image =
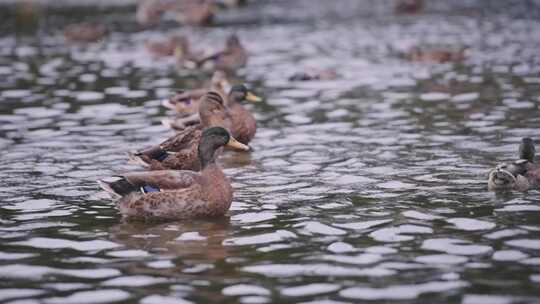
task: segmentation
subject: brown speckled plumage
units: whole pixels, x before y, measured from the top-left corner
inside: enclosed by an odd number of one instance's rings
[[[212,115],[215,116],[222,115],[221,120],[222,121],[231,123],[225,126],[230,128],[230,130],[233,136],[242,143],[247,144],[252,140],[256,133],[257,125],[255,118],[249,110],[241,103],[249,98],[256,98],[257,101],[261,99],[249,92],[245,85],[234,85],[226,98],[226,110]],[[178,131],[178,130],[182,130],[182,124],[176,125],[175,122],[171,122],[171,127]]]
[[[159,187],[163,191],[143,194],[139,192],[132,193],[118,200],[116,204],[122,214],[129,217],[142,218],[180,219],[202,217],[211,217],[223,215],[229,208],[232,200],[233,190],[229,182],[217,164],[212,164],[204,169],[200,174],[190,171],[173,171],[167,170],[139,173],[136,178],[132,175],[125,175],[129,181],[145,181]]]
[[[229,209],[233,196],[233,190],[228,179],[224,174],[219,165],[215,162],[216,152],[224,146],[228,146],[245,150],[249,148],[235,140],[226,129],[219,127],[213,127],[203,130],[197,149],[198,159],[202,169],[198,172],[183,170],[164,170],[128,173],[110,178],[106,180],[97,180],[100,186],[114,197],[118,198],[116,204],[121,213],[125,216],[133,218],[146,219],[156,218],[161,219],[181,219],[203,217],[213,217],[223,215]]]
[[[214,126],[220,126],[230,130],[231,122],[230,115],[223,104],[224,102],[221,95],[212,91],[203,96],[199,110],[199,114],[202,124],[188,127],[155,147],[139,151],[130,155],[131,159],[144,163],[148,169],[153,170],[173,169],[178,170],[200,170],[200,164],[197,154],[197,149],[201,136],[203,128]],[[156,149],[162,149],[168,153],[167,157],[161,160],[154,158],[150,152]]]
[[[256,120],[249,110],[248,110],[241,104],[237,102],[229,102],[229,110],[231,114],[232,122],[232,129],[231,131],[234,137],[239,141],[247,145],[254,137],[256,132],[257,126]]]

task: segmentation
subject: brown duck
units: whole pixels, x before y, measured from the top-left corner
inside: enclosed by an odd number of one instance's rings
[[[236,70],[245,66],[247,62],[248,57],[247,53],[245,49],[241,43],[237,35],[233,34],[228,37],[224,50],[202,59],[203,60],[199,60],[198,65],[201,66],[207,62],[213,62],[214,66],[214,69],[222,70],[230,72]]]
[[[188,171],[164,170],[157,171],[128,173],[105,180],[98,180],[98,184],[115,198],[117,198],[116,205],[123,216],[141,219],[165,219],[169,220],[206,217],[215,217],[224,215],[230,207],[233,196],[233,190],[229,181],[216,161],[216,151],[224,146],[228,146],[239,149],[248,149],[248,147],[234,140],[224,128],[218,127],[212,127],[203,131],[198,146],[198,156],[201,167],[200,172]]]
[[[488,189],[492,191],[506,191],[510,190],[523,191],[540,187],[540,164],[535,163],[535,147],[532,138],[523,138],[518,151],[519,160],[509,164],[505,163],[499,165],[489,173],[488,182]]]
[[[226,104],[231,123],[231,132],[234,137],[242,143],[247,144],[252,140],[256,132],[257,127],[256,120],[249,110],[244,107],[242,103],[246,100],[252,102],[260,102],[261,98],[250,92],[245,85],[234,85],[231,89],[228,95]],[[181,131],[186,128],[186,125],[191,125],[197,122],[197,117],[189,116],[191,117],[185,117],[164,121],[164,124],[178,131]],[[196,107],[198,103],[191,103],[189,100],[182,103],[195,107]],[[176,109],[181,107],[177,104]]]
[[[428,62],[440,63],[461,61],[466,58],[466,54],[467,48],[456,49],[444,48],[421,49],[420,47],[412,47],[406,55],[408,60],[416,62]]]
[[[215,71],[212,77],[208,88],[203,88],[188,90],[179,90],[169,99],[162,102],[163,106],[174,111],[178,114],[183,115],[190,115],[198,113],[199,103],[200,99],[208,90],[215,91],[225,97],[230,90],[230,84],[225,73],[221,71]]]
[[[176,10],[176,20],[180,23],[186,25],[193,25],[197,26],[204,25],[208,25],[212,23],[214,16],[216,8],[213,1],[207,0],[185,0],[181,1],[177,1],[178,3]]]
[[[145,46],[146,50],[155,58],[171,56],[175,55],[177,49],[184,50],[189,50],[189,43],[186,37],[182,36],[173,36],[168,39],[164,41],[155,41],[145,40]]]
[[[201,135],[204,128],[215,126],[220,126],[230,130],[231,124],[231,117],[224,105],[224,101],[220,94],[213,92],[209,92],[202,97],[199,109],[199,115],[201,120],[200,124],[188,127],[160,144],[152,147],[129,154],[130,160],[142,165],[150,170],[174,169],[179,170],[198,170],[202,167],[197,154],[197,147],[200,141]]]
[[[89,22],[82,22],[84,23],[72,24],[66,27],[64,31],[64,36],[67,41],[77,43],[88,43],[97,42],[101,40],[105,37],[107,33],[107,29],[105,25],[99,23]]]

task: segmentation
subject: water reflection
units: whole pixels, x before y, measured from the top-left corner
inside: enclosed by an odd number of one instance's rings
[[[226,217],[213,221],[191,221],[156,223],[149,223],[134,221],[128,221],[112,226],[109,232],[110,239],[114,242],[125,246],[121,251],[110,251],[107,255],[123,258],[130,258],[145,257],[151,254],[156,254],[160,256],[183,260],[197,261],[197,263],[202,263],[213,264],[229,257],[229,250],[223,243],[227,236],[231,233],[230,229],[230,219]]]

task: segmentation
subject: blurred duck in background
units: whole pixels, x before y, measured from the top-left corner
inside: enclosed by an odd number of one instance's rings
[[[98,42],[102,40],[107,34],[107,28],[105,25],[95,22],[84,22],[82,23],[72,24],[66,27],[64,31],[64,36],[66,41],[74,43],[89,43]]]
[[[505,163],[497,165],[489,174],[488,179],[488,189],[491,191],[508,191],[512,190],[521,191],[526,191],[530,189],[540,188],[540,164],[535,162],[535,148],[533,140],[530,138],[523,138],[519,147],[518,152],[519,159],[511,163]]]

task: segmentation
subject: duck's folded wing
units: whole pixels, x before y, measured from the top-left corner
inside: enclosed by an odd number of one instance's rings
[[[194,126],[189,126],[163,142],[159,145],[161,149],[171,152],[177,152],[183,149],[189,148],[193,143],[197,144],[200,139],[202,132],[202,127],[199,125],[192,125]]]
[[[137,172],[127,173],[122,175],[132,186],[141,187],[150,186],[164,191],[171,190],[176,190],[190,187],[194,184],[197,183],[198,173],[189,171],[163,170],[157,170],[159,171]]]

